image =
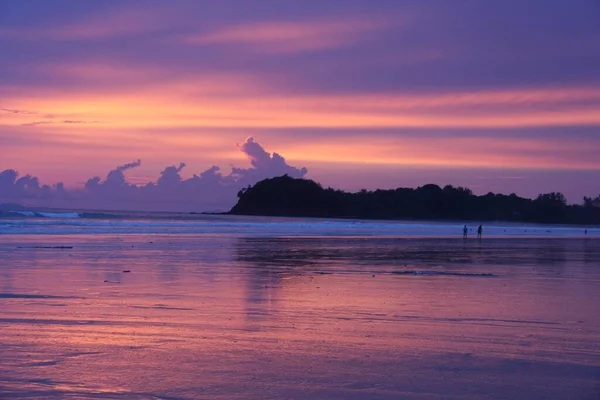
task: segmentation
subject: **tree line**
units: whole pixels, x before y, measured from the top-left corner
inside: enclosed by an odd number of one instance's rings
[[[239,191],[237,204],[230,210],[229,214],[275,216],[377,219],[431,219],[493,221],[503,221],[600,225],[600,195],[594,198],[585,197],[582,205],[569,205],[564,195],[558,192],[540,194],[534,199],[522,198],[513,193],[509,195],[492,193],[476,196],[469,188],[429,184],[415,188],[402,188],[370,191],[364,189],[355,193],[323,187],[318,183],[308,179],[297,179],[285,176],[263,180]]]

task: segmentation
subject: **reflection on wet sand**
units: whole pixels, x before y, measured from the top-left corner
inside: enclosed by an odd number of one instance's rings
[[[0,315],[0,398],[59,398],[260,399],[264,398],[391,399],[480,399],[597,399],[600,364],[600,317],[595,309],[600,302],[600,241],[596,239],[486,239],[481,242],[444,239],[356,238],[284,238],[194,235],[132,235],[120,237],[8,237],[0,243],[1,270]],[[23,242],[49,245],[70,244],[73,250],[17,249]]]
[[[339,264],[345,263],[356,268],[356,272],[364,271],[363,265],[375,266],[414,265],[432,265],[465,266],[470,264],[480,266],[500,265],[504,266],[559,265],[573,262],[580,263],[583,255],[583,263],[600,263],[600,240],[564,239],[549,238],[493,239],[467,242],[451,239],[375,238],[370,237],[360,238],[327,237],[321,238],[268,238],[253,237],[237,239],[235,253],[238,260],[253,264],[257,267],[268,265],[279,269],[316,266],[331,268],[339,268]]]

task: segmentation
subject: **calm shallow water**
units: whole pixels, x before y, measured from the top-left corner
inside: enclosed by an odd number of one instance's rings
[[[596,238],[505,238],[463,241],[459,239],[318,236],[306,237],[262,235],[259,228],[253,233],[137,234],[2,235],[0,246],[0,398],[151,399],[557,399],[598,400],[600,394],[600,240]],[[42,246],[74,246],[70,249],[36,248]]]

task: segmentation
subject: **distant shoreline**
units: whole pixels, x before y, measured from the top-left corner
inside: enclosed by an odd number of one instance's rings
[[[301,217],[292,215],[269,215],[247,214],[235,214],[230,212],[212,213],[206,213],[202,212],[193,214],[232,216],[247,217],[286,218],[297,218],[344,221],[385,222],[427,223],[425,222],[463,225],[465,224],[469,227],[475,227],[474,225],[482,224],[485,228],[485,224],[493,225],[504,224],[518,225],[521,224],[530,224],[534,226],[546,226],[570,228],[595,229],[600,229],[600,224],[594,225],[586,224],[560,223],[509,220],[469,220],[465,219],[461,220],[453,219],[414,219],[402,218],[394,219],[343,216],[336,217],[306,216]]]
[[[286,176],[262,180],[255,185],[242,190],[238,193],[239,201],[230,211],[218,214],[275,217],[297,217],[364,220],[411,221],[427,221],[469,223],[492,223],[496,222],[545,224],[590,227],[600,226],[600,196],[595,199],[584,198],[584,205],[568,205],[564,196],[560,193],[540,194],[535,200],[522,198],[513,194],[507,195],[490,193],[479,196],[475,195],[467,188],[447,186],[443,188],[430,184],[415,189],[403,188],[389,190],[361,191],[354,194],[329,188],[325,189],[318,183],[307,179],[297,179]]]

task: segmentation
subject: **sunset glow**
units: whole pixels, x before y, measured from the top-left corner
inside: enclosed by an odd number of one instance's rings
[[[479,23],[456,11],[455,17],[442,15],[445,9],[413,6],[399,2],[363,12],[360,7],[333,3],[306,9],[293,2],[270,10],[259,5],[239,14],[210,2],[144,3],[87,4],[75,10],[58,4],[41,3],[36,10],[15,2],[2,6],[11,12],[0,14],[3,75],[0,79],[0,170],[10,169],[40,177],[45,183],[63,182],[69,187],[80,187],[85,180],[131,159],[143,158],[143,166],[130,176],[133,183],[156,175],[166,166],[185,161],[189,167],[181,173],[186,177],[215,165],[246,166],[245,156],[234,145],[251,135],[270,150],[283,155],[293,165],[306,165],[309,177],[318,177],[329,185],[340,187],[369,187],[370,180],[352,183],[335,177],[333,171],[341,165],[353,172],[368,164],[392,173],[406,167],[440,169],[440,178],[448,168],[468,168],[474,173],[516,170],[527,175],[561,170],[575,180],[581,171],[599,178],[600,76],[589,67],[600,62],[586,45],[591,27],[579,10],[565,6],[562,20],[550,29],[542,12],[531,31],[521,30],[522,19],[514,18],[513,33],[502,36],[503,24],[493,22],[483,34],[498,39],[484,45],[474,36],[465,37],[466,32],[478,29]],[[520,193],[531,196],[542,190],[569,190],[574,202],[584,193],[599,191],[598,182],[582,182],[578,190],[550,186],[555,183],[538,181],[533,190],[525,179]],[[480,11],[513,16],[510,9],[496,5]],[[415,180],[387,179],[385,187],[407,186]],[[436,183],[475,184],[464,175],[453,181]]]

